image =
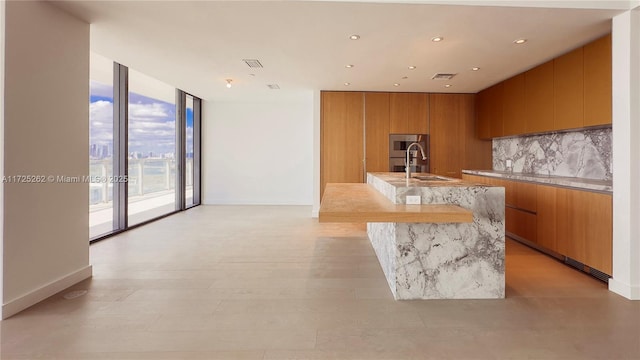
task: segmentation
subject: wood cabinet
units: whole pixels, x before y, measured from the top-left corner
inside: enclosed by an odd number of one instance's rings
[[[321,161],[320,165],[321,171],[321,195],[322,197],[326,183],[336,182],[345,183],[353,183],[362,182],[364,178],[364,169],[363,165],[364,155],[364,92],[330,92],[326,91],[321,93]]]
[[[559,188],[548,186],[538,185],[536,191],[537,205],[537,243],[541,246],[555,252],[559,252],[557,245],[557,229],[556,190]]]
[[[568,257],[607,274],[612,274],[612,195],[516,181],[464,174],[463,180],[505,187],[505,230],[509,233],[525,240],[535,243],[542,248]]]
[[[554,124],[553,129],[558,130],[579,128],[583,127],[584,111],[584,68],[583,63],[584,59],[582,47],[554,59],[553,91],[554,95]]]
[[[610,125],[612,117],[612,67],[611,34],[597,40],[479,92],[477,106],[477,136],[482,139],[580,128],[599,125]],[[502,114],[495,114],[495,102],[500,99]]]
[[[390,134],[429,134],[429,121],[428,117],[429,101],[427,93],[390,93]]]
[[[476,136],[480,139],[491,139],[491,134],[490,121],[491,117],[490,110],[490,94],[487,90],[482,90],[477,94],[476,109]]]
[[[478,112],[478,122],[479,126],[478,131],[478,137],[482,139],[486,139],[503,136],[503,83],[499,83],[484,90],[478,94],[479,99]]]
[[[436,174],[449,177],[462,178],[462,168],[485,168],[490,166],[491,156],[491,142],[475,139],[475,118],[474,114],[475,104],[474,94],[429,94],[431,134],[430,141],[430,172]]]
[[[612,114],[612,54],[611,35],[606,36],[584,46],[584,126],[611,124]]]
[[[530,70],[525,73],[525,110],[526,114],[525,119],[527,132],[533,133],[549,131],[553,130],[554,124],[553,103],[554,105],[553,84],[554,67],[553,61],[549,61]]]
[[[366,139],[365,153],[366,151],[365,162],[366,172],[384,172],[389,171],[389,143],[390,123],[389,119],[390,109],[390,94],[383,92],[365,92],[365,119]]]
[[[504,81],[503,90],[503,136],[522,134],[526,132],[525,113],[525,78],[524,73],[522,73]]]
[[[556,193],[556,210],[557,244],[558,252],[607,274],[612,274],[612,195],[575,190],[557,188]]]

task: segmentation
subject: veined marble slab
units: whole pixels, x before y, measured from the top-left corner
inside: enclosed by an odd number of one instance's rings
[[[613,189],[612,184],[612,180],[601,180],[570,177],[565,177],[546,175],[510,172],[491,170],[463,170],[462,172],[465,174],[502,178],[510,180],[523,181],[571,188],[608,193],[612,193]]]
[[[465,224],[395,223],[367,223],[368,234],[395,299],[459,299],[504,298],[505,293],[504,200],[504,188],[467,183],[460,180],[446,181],[432,181],[406,180],[403,173],[368,173],[368,182],[396,204],[404,204],[406,195],[420,195],[423,204],[454,204],[472,210],[474,215],[473,222]]]

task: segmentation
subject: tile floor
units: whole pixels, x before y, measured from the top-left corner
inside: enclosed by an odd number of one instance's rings
[[[362,226],[320,223],[309,217],[310,207],[280,206],[201,206],[90,246],[95,276],[1,323],[1,359],[640,359],[640,304],[608,292],[605,284],[511,240],[507,242],[507,298],[503,300],[394,301]],[[88,289],[88,294],[69,301],[62,297],[72,289]]]

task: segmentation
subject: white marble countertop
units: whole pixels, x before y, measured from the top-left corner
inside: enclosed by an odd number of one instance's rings
[[[583,190],[609,193],[613,193],[612,180],[601,180],[572,177],[565,177],[546,175],[523,173],[519,173],[490,170],[463,170],[464,175],[465,174],[501,178],[518,181],[522,181],[543,184],[572,188]]]
[[[428,187],[466,187],[473,186],[469,183],[457,178],[451,178],[428,173],[411,173],[412,178],[407,181],[406,176],[404,172],[376,172],[370,174],[378,178],[396,188]],[[416,177],[428,177],[428,180],[422,180]]]

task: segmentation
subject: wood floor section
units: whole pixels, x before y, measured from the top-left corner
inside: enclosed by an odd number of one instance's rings
[[[279,206],[200,206],[90,246],[94,277],[2,322],[0,359],[640,359],[640,303],[624,299],[608,291],[606,285],[518,243],[507,241],[506,300],[452,300],[394,301],[365,232],[360,225],[319,223],[310,217],[311,207]],[[88,289],[88,294],[68,301],[63,298],[65,292]]]

